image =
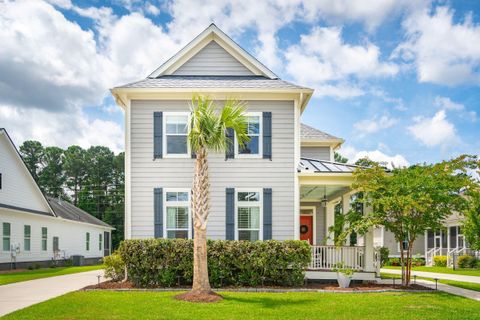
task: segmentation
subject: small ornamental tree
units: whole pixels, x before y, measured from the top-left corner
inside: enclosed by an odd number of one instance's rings
[[[463,232],[468,243],[470,248],[474,250],[480,250],[480,193],[478,189],[470,192],[466,195],[468,201],[468,205],[464,213],[464,225]]]
[[[460,193],[471,188],[475,182],[468,174],[468,170],[479,166],[476,157],[461,156],[453,160],[429,165],[425,164],[402,168],[395,168],[389,172],[378,164],[372,162],[369,167],[359,168],[353,173],[354,181],[352,188],[364,193],[364,197],[360,197],[356,200],[371,208],[361,215],[354,211],[347,213],[346,218],[348,226],[343,234],[344,238],[353,231],[364,235],[372,226],[384,226],[386,230],[392,232],[397,242],[404,245],[400,245],[400,257],[402,268],[402,284],[407,287],[410,283],[412,260],[412,250],[414,241],[427,230],[441,228],[444,221],[454,210],[460,212],[467,206],[467,199]]]

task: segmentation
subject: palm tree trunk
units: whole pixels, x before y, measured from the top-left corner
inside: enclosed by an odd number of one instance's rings
[[[204,294],[208,294],[212,293],[208,275],[207,250],[207,241],[206,232],[207,220],[209,212],[209,181],[208,170],[207,153],[205,149],[201,149],[197,154],[196,159],[192,195],[192,208],[194,220],[194,268],[192,293]]]

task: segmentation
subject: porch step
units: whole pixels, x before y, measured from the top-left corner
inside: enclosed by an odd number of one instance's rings
[[[311,280],[332,280],[337,279],[337,273],[332,271],[325,270],[307,270],[305,275],[306,279]],[[374,272],[355,272],[352,278],[352,280],[357,280],[372,281],[376,279],[376,273]]]

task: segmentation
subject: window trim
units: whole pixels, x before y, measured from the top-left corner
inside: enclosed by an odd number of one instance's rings
[[[245,154],[239,153],[239,147],[236,135],[235,133],[234,146],[234,154],[235,158],[239,158],[262,159],[263,157],[263,112],[248,112],[244,114],[247,117],[255,116],[259,117],[259,131],[258,135],[259,139],[259,150],[258,154]]]
[[[192,226],[191,193],[191,189],[187,188],[163,188],[163,205],[162,203],[163,209],[163,239],[169,239],[167,232],[170,231],[184,231],[184,229],[171,229],[167,228],[167,207],[181,207],[186,206],[188,209],[188,235],[187,239],[192,239]],[[188,201],[167,201],[167,192],[186,192],[188,195]]]
[[[11,241],[11,223],[9,222],[3,222],[2,225],[2,251],[9,252],[11,249],[12,242]],[[5,239],[9,238],[8,239],[9,246],[8,250],[4,250],[3,244],[5,240]],[[7,223],[9,227],[9,233],[7,237],[4,232],[4,227]]]
[[[28,252],[31,251],[31,225],[24,224],[24,237],[23,250]],[[26,247],[26,243],[27,239],[29,243],[29,248],[27,251]],[[29,231],[28,238],[26,232],[26,227],[29,227]]]
[[[235,240],[239,240],[239,230],[244,230],[255,231],[258,229],[238,229],[238,207],[259,207],[260,220],[259,223],[259,236],[258,240],[264,241],[263,240],[263,188],[235,188],[234,200],[235,206],[234,219],[235,231]],[[238,192],[258,192],[260,199],[258,202],[246,202],[238,200]]]
[[[41,251],[48,251],[48,227],[41,227]],[[44,238],[43,230],[46,230],[45,236]],[[45,248],[44,250],[43,244],[45,241]]]
[[[99,238],[98,236],[99,242],[99,251],[101,251],[103,246],[103,237],[102,233],[99,233]]]
[[[163,112],[162,131],[162,144],[163,158],[191,158],[191,150],[190,145],[188,142],[188,135],[190,131],[191,123],[190,125],[191,116],[190,112]],[[169,116],[187,116],[187,153],[183,154],[169,154],[168,152],[167,139],[167,135],[166,131],[168,119]],[[168,134],[171,135],[173,134]]]

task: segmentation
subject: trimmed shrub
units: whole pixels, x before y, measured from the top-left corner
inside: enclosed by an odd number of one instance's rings
[[[458,257],[458,267],[461,268],[476,268],[477,266],[477,259],[473,256],[466,255],[462,255]]]
[[[434,265],[438,267],[446,267],[447,265],[447,256],[434,256]]]
[[[300,285],[304,282],[304,272],[311,259],[311,248],[305,241],[277,241],[273,240],[252,242],[246,241],[210,240],[207,242],[208,252],[208,263],[210,282],[213,287],[230,286],[244,286],[277,285],[285,286]],[[157,286],[168,287],[180,284],[191,284],[193,277],[193,241],[181,239],[147,239],[145,240],[125,240],[120,244],[119,253],[127,267],[129,279],[137,286],[146,287]]]
[[[386,264],[388,266],[400,266],[401,264],[400,258],[389,258]]]
[[[389,259],[389,251],[388,247],[380,247],[379,249],[380,259],[380,263],[382,267],[385,265],[387,265],[387,263]]]
[[[424,266],[425,264],[425,260],[424,258],[414,257],[416,258],[412,258],[412,266],[416,267],[420,266]]]
[[[124,263],[121,256],[116,251],[109,256],[104,257],[103,260],[105,273],[105,277],[110,278],[114,281],[118,281],[123,279],[124,277],[125,264]]]

